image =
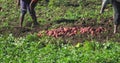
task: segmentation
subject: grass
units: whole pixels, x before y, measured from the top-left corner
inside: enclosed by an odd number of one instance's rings
[[[17,36],[17,38],[13,35],[18,33],[17,31],[13,32],[16,25],[17,27],[19,23],[20,11],[19,7],[17,7],[15,1],[13,0],[0,0],[0,8],[2,8],[0,11],[0,58],[0,62],[3,63],[120,63],[120,49],[119,38],[120,34],[118,33],[113,36],[111,32],[108,31],[108,32],[101,34],[101,36],[97,38],[96,37],[92,37],[88,35],[87,34],[88,38],[85,36],[80,34],[73,37],[57,38],[46,36],[41,37],[37,37],[37,32],[31,33],[29,32],[20,34],[24,36]],[[112,10],[111,5],[108,5],[107,9],[104,11],[107,11],[103,14],[99,14],[100,9],[101,5],[101,2],[97,0],[69,0],[71,1],[63,0],[50,0],[50,2],[48,3],[44,1],[46,0],[41,0],[37,5],[36,9],[38,21],[39,22],[42,29],[42,31],[46,29],[48,30],[50,29],[57,28],[61,26],[75,26],[76,24],[78,25],[84,22],[87,23],[84,25],[91,25],[88,23],[94,23],[93,25],[97,25],[101,23],[102,21],[106,21],[110,19],[108,18],[111,18],[113,13]],[[24,22],[24,26],[26,26],[27,23],[32,21],[30,16],[27,14]],[[99,39],[98,38],[102,40],[103,37],[105,42],[100,42],[95,39]],[[109,27],[111,30],[112,28],[108,26],[112,24],[110,22],[107,27]],[[60,22],[62,21],[69,21],[67,22]],[[51,24],[50,26],[46,26],[49,24]],[[114,40],[118,40],[117,42]],[[95,24],[94,22],[92,21],[95,21]],[[111,37],[113,38],[108,38]]]
[[[100,19],[97,21],[100,21],[102,17],[103,18],[107,18],[111,17],[112,13],[112,11],[108,12],[106,12],[102,15],[99,16],[99,13],[101,5],[100,1],[95,0],[85,1],[78,0],[78,1],[73,0],[71,1],[62,1],[56,0],[58,1],[52,1],[52,0],[48,3],[47,4],[49,5],[44,5],[45,1],[44,0],[40,0],[42,1],[39,1],[38,6],[37,4],[36,10],[38,18],[38,21],[42,24],[48,23],[49,22],[53,22],[58,20],[62,18],[67,19],[78,19],[85,18]],[[11,1],[1,0],[2,12],[0,12],[1,15],[0,18],[2,18],[2,24],[6,23],[8,24],[2,25],[1,26],[1,27],[8,26],[14,26],[14,25],[19,23],[19,22],[18,18],[19,20],[20,11],[19,7],[16,5],[15,1]],[[29,15],[27,13],[25,20],[24,24],[25,23],[28,21],[31,21],[31,19]],[[73,6],[76,4],[78,4],[78,6]],[[71,4],[72,5],[67,5],[67,4]],[[91,5],[94,4],[96,5]],[[7,8],[10,7],[12,8]],[[58,4],[60,5],[57,5]],[[13,24],[14,23],[16,24]]]
[[[56,40],[55,38],[47,37],[46,36],[39,39],[32,35],[27,36],[23,38],[24,37],[19,38],[19,39],[14,37],[11,35],[10,35],[7,37],[0,36],[0,62],[3,63],[11,63],[9,62],[16,63],[119,63],[120,61],[120,44],[116,42],[111,42],[101,43],[94,41],[86,41],[83,43],[78,43],[78,44],[74,46],[70,44],[62,44],[65,42],[59,38],[56,42]]]

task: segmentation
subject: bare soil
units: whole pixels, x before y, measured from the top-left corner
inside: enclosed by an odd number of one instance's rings
[[[97,28],[101,27],[105,29],[105,31],[103,31],[96,35],[92,35],[89,33],[83,33],[85,34],[79,33],[77,35],[77,33],[71,36],[59,36],[65,40],[69,39],[74,43],[79,42],[83,42],[87,40],[89,41],[94,40],[96,40],[100,42],[105,42],[111,40],[109,41],[113,40],[112,41],[120,42],[120,38],[119,40],[120,34],[119,34],[120,32],[118,28],[118,33],[114,34],[113,33],[113,24],[112,20],[113,21],[112,17],[108,19],[101,19],[101,21],[99,23],[94,19],[87,18],[74,20],[68,20],[62,19],[55,22],[57,23],[48,23],[44,25],[40,25],[35,27],[30,27],[31,25],[30,23],[26,24],[27,25],[22,28],[17,26],[8,27],[4,27],[0,29],[0,34],[4,35],[13,34],[13,36],[17,37],[21,37],[25,36],[29,34],[32,34],[37,33],[44,30],[49,31],[50,31],[49,28],[54,25],[57,24],[59,24],[65,22],[67,23],[66,26],[65,25],[63,26],[58,26],[56,29],[60,27],[77,27],[77,28],[84,27],[82,28],[87,27],[91,27],[96,29]],[[67,24],[71,23],[73,24],[69,26],[68,24],[67,26]],[[57,38],[59,38],[58,36]]]

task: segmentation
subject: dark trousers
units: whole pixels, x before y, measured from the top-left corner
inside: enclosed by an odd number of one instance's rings
[[[120,2],[118,2],[115,0],[112,2],[112,3],[114,11],[114,23],[115,25],[119,25],[120,23]]]

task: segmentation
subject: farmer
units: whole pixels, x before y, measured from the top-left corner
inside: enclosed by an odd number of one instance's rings
[[[119,24],[120,26],[120,0],[103,0],[102,3],[102,5],[100,13],[104,13],[103,12],[107,4],[112,4],[114,11],[114,17],[113,15],[114,21],[114,33],[116,33],[118,29],[117,30],[118,26]]]
[[[27,12],[27,9],[29,11],[30,15],[32,18],[33,22],[35,26],[40,24],[37,22],[36,14],[34,9],[38,1],[39,0],[17,0],[18,7],[20,5],[21,10],[20,21],[20,26],[21,28],[24,20],[24,17]]]

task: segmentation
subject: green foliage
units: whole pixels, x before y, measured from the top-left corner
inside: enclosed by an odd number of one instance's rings
[[[0,35],[0,62],[3,63],[120,63],[120,44],[118,43],[109,41],[104,43],[100,43],[95,41],[86,41],[83,43],[78,43],[78,44],[74,46],[70,44],[69,45],[69,41],[64,40],[60,38],[56,38],[45,36],[37,38],[36,34],[30,34],[24,37],[15,38],[11,33],[12,32],[9,33],[3,30],[3,31],[7,33],[5,37],[4,34]],[[52,26],[49,28],[53,27],[56,28],[62,25],[62,26],[67,25],[71,25],[67,23],[58,23],[57,25],[56,21],[63,19],[67,19],[72,20],[80,19],[80,22],[82,22],[81,18],[82,19],[87,19],[85,18],[96,20],[98,22],[102,19],[110,18],[111,17],[113,12],[112,12],[111,8],[106,10],[106,11],[104,14],[100,15],[99,12],[101,6],[101,2],[97,0],[50,0],[49,4],[44,1],[46,0],[40,0],[36,8],[36,9],[38,20],[40,23],[40,25],[44,25],[50,23],[52,23]],[[20,8],[16,6],[16,4],[15,0],[0,0],[0,7],[2,7],[2,9],[0,11],[0,20],[1,18],[0,25],[1,23],[0,28],[1,30],[3,27],[7,27],[7,29],[12,29],[13,26],[18,26],[20,13]],[[27,13],[24,24],[25,23],[32,20],[31,19],[30,16],[29,17]],[[115,35],[119,37],[120,35],[120,34]],[[110,7],[110,6],[111,5],[107,6]],[[89,21],[87,20],[86,20],[87,22]]]
[[[107,10],[104,14],[100,15],[99,13],[101,5],[100,6],[101,2],[97,0],[88,0],[90,1],[86,0],[51,0],[48,2],[47,2],[44,0],[40,0],[38,3],[36,9],[35,7],[37,15],[38,19],[38,20],[42,26],[43,25],[46,24],[50,22],[54,22],[56,21],[64,18],[65,19],[70,19],[74,20],[78,19],[89,18],[95,20],[97,20],[98,23],[101,19],[105,19],[108,18],[112,16],[112,12],[113,13],[111,8]],[[2,19],[1,24],[2,24],[4,25],[0,25],[0,27],[6,27],[17,26],[17,25],[19,22],[20,13],[20,9],[19,6],[16,5],[16,1],[11,0],[7,1],[5,0],[1,0],[0,3],[1,1],[0,7],[1,5],[2,9],[0,13],[1,14],[0,19]],[[30,13],[27,13],[24,23],[24,26],[27,22],[32,21],[31,17],[28,14]],[[111,5],[107,6],[110,7],[110,6]],[[107,12],[108,11],[110,12]]]
[[[63,44],[61,39],[57,39],[57,40],[51,37],[47,37],[36,39],[34,39],[34,35],[26,36],[26,38],[16,38],[14,37],[10,34],[8,37],[0,36],[0,62],[5,63],[11,63],[9,62],[16,63],[119,63],[120,61],[120,44],[115,42],[111,42],[101,43],[94,41],[87,41],[82,44],[79,43],[79,46],[73,46],[69,44]],[[30,39],[32,40],[27,40]]]

